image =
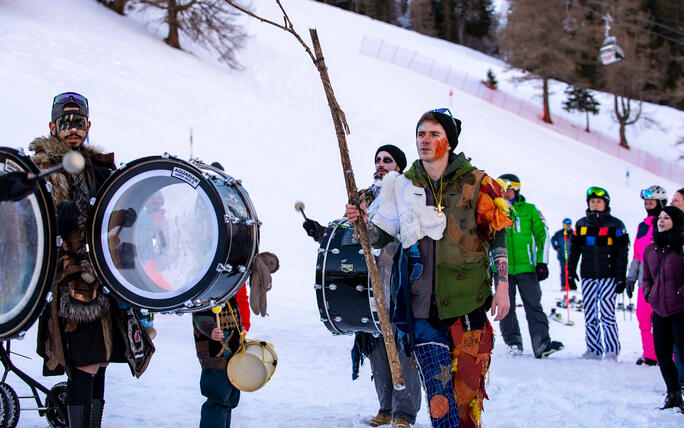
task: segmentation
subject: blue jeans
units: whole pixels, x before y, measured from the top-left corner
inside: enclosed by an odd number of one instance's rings
[[[238,406],[240,395],[240,390],[233,386],[230,381],[225,370],[202,369],[200,381],[200,388],[202,395],[207,398],[201,409],[200,428],[226,428],[230,427],[231,419],[231,410]]]

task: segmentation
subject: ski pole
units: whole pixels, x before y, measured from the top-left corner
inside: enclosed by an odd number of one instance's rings
[[[566,298],[566,302],[568,317],[568,322],[570,322],[570,316],[569,293],[569,275],[568,264],[567,241],[567,230],[564,225],[564,240],[565,272],[565,280]]]

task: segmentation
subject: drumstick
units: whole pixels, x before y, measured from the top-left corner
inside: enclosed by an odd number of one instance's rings
[[[305,220],[309,220],[306,216],[304,212],[305,205],[303,201],[296,201],[294,206],[295,210],[300,211],[303,216]]]
[[[221,326],[220,317],[219,315],[222,309],[220,306],[216,306],[211,309],[214,314],[216,315],[216,319],[217,327],[218,328],[222,330]]]

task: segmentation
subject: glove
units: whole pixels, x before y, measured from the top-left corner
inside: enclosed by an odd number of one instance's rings
[[[303,227],[307,234],[309,236],[313,238],[317,241],[321,239],[323,234],[320,232],[325,229],[317,222],[314,220],[308,219],[303,223]]]
[[[629,281],[626,281],[626,289],[627,295],[629,299],[632,299],[635,288],[635,282],[631,281],[627,280]]]
[[[570,289],[573,290],[577,290],[577,286],[576,281],[579,281],[579,278],[576,272],[573,271],[568,273],[568,284]]]
[[[30,194],[36,191],[37,187],[37,183],[35,179],[30,179],[25,172],[11,172],[2,177],[7,189],[7,198],[12,201],[20,201]]]
[[[546,263],[537,263],[536,266],[536,273],[538,281],[542,281],[548,278],[549,274],[548,268]]]
[[[620,294],[624,292],[625,290],[626,284],[626,280],[625,278],[621,278],[616,280],[616,287],[615,292],[616,294]]]

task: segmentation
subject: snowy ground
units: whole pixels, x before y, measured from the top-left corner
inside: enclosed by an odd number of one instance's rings
[[[324,223],[341,215],[345,194],[335,137],[318,75],[300,46],[283,31],[248,21],[251,38],[239,57],[245,70],[233,71],[203,57],[170,49],[157,36],[159,30],[131,18],[117,16],[91,0],[63,0],[59,2],[0,0],[0,91],[7,102],[0,109],[3,128],[2,146],[25,147],[32,138],[46,133],[51,98],[59,92],[76,89],[91,100],[92,142],[115,151],[119,162],[166,151],[187,158],[189,129],[194,128],[195,154],[206,161],[219,160],[231,175],[242,179],[263,222],[261,249],[277,253],[282,264],[269,297],[269,318],[254,318],[249,337],[273,342],[280,360],[272,381],[257,393],[244,393],[234,416],[234,427],[362,427],[378,408],[367,364],[357,382],[351,382],[350,337],[333,337],[320,323],[313,289],[316,246],[301,230],[301,216],[293,210],[294,200],[305,200],[307,215]],[[532,357],[527,336],[523,358],[507,359],[501,339],[496,345],[488,390],[491,400],[485,403],[484,424],[488,427],[574,426],[681,427],[684,416],[659,410],[665,389],[658,370],[633,365],[641,351],[636,319],[618,313],[623,351],[619,363],[580,361],[584,347],[582,315],[574,312],[575,327],[551,323],[552,337],[565,343],[567,349],[542,362]],[[363,187],[371,181],[372,157],[379,145],[392,142],[405,150],[409,159],[415,159],[414,125],[421,112],[447,104],[449,87],[357,53],[364,32],[425,50],[427,54],[449,55],[455,63],[478,70],[496,62],[483,55],[310,1],[292,0],[283,2],[300,33],[317,26],[332,82],[353,134],[347,137],[358,184]],[[513,116],[473,97],[457,94],[451,111],[465,123],[459,146],[477,166],[496,176],[510,171],[520,175],[524,194],[544,212],[553,233],[566,215],[576,220],[586,209],[584,191],[589,185],[602,185],[611,192],[613,212],[633,231],[644,214],[638,194],[641,188],[660,182],[670,194],[682,184],[668,182],[644,171],[632,168],[630,182],[625,181],[625,163]],[[199,423],[199,374],[188,316],[163,315],[157,317],[157,352],[143,377],[136,381],[122,364],[108,370],[104,427],[191,427]],[[33,359],[13,358],[17,365],[37,377],[41,361],[35,357],[35,327],[23,341],[13,342],[13,349]],[[551,262],[551,277],[543,284],[547,311],[558,296],[558,266]],[[664,108],[657,114],[672,129],[682,125],[684,114]],[[19,427],[43,427],[47,423],[34,412],[23,412]],[[667,145],[668,134],[637,134],[633,136]],[[254,5],[272,19],[281,19],[269,1]],[[430,426],[425,404],[419,413],[417,426]],[[24,386],[11,375],[8,383],[24,394]],[[49,386],[61,379],[51,378],[43,381]],[[520,308],[521,328],[527,327]]]

